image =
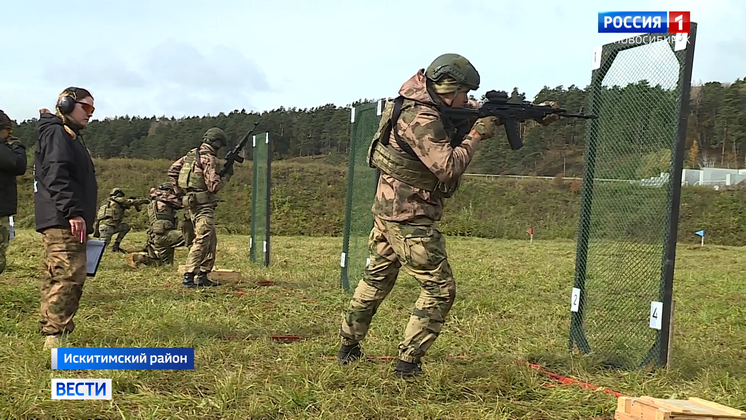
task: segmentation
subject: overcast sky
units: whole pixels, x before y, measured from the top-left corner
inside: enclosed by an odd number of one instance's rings
[[[192,0],[67,0],[63,1],[3,2],[3,58],[0,67],[0,108],[19,121],[38,116],[38,108],[53,108],[58,93],[69,84],[89,88],[95,97],[96,118],[126,115],[155,116],[215,115],[237,109],[262,111],[281,107],[311,107],[332,103],[342,106],[362,98],[394,97],[400,85],[420,68],[424,68],[440,53],[458,52],[470,59],[483,77],[478,96],[490,89],[511,90],[515,85],[531,99],[544,86],[585,86],[590,82],[592,53],[595,46],[621,39],[629,35],[596,33],[598,11],[662,10],[691,11],[691,20],[698,23],[693,82],[731,82],[746,75],[746,0],[611,1],[469,0],[391,1],[214,0],[209,2]]]

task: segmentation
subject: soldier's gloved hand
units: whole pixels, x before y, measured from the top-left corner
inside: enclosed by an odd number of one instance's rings
[[[479,118],[473,126],[472,129],[473,130],[480,134],[481,138],[484,139],[491,138],[496,134],[497,128],[500,123],[499,117],[491,116],[489,117],[485,117]]]
[[[228,166],[230,167],[226,168],[225,173],[226,175],[230,175],[230,176],[234,175],[234,170],[233,166]]]
[[[560,116],[556,114],[550,114],[542,118],[538,118],[534,120],[538,122],[542,125],[546,126],[560,119]],[[553,109],[559,109],[559,106],[555,102],[551,101],[546,101],[536,105],[541,106],[549,106]]]

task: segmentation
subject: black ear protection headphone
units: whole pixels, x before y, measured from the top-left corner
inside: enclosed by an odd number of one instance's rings
[[[61,93],[58,99],[56,107],[63,115],[69,114],[73,111],[77,101],[76,92],[78,88],[74,87],[68,87]]]

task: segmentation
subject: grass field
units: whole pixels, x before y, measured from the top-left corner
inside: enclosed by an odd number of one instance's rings
[[[448,238],[449,253],[458,284],[457,299],[444,330],[424,361],[425,376],[405,382],[391,375],[395,361],[376,359],[342,368],[333,361],[339,344],[337,332],[348,297],[338,288],[341,238],[273,237],[272,264],[268,270],[248,264],[246,236],[220,236],[218,268],[239,269],[246,280],[207,291],[182,290],[176,269],[130,268],[123,255],[106,254],[98,275],[87,282],[71,345],[83,347],[195,347],[194,371],[50,371],[50,352],[41,350],[43,339],[37,334],[38,282],[43,255],[40,234],[22,230],[8,251],[10,269],[0,276],[0,418],[217,419],[611,419],[616,406],[615,396],[574,385],[558,385],[550,378],[518,362],[522,360],[561,363],[574,378],[633,396],[646,395],[665,398],[701,397],[746,411],[746,329],[744,248],[681,246],[678,252],[675,293],[676,313],[671,370],[648,373],[593,370],[577,356],[567,364],[567,346],[575,247],[573,241],[512,241]],[[371,356],[393,356],[419,289],[414,280],[404,274],[377,315],[363,349]],[[114,396],[111,401],[51,401],[49,379],[54,378],[113,378]],[[269,339],[276,334],[300,335],[304,339],[286,344]],[[138,245],[145,237],[140,231],[127,236],[124,247]],[[256,286],[257,280],[272,280],[272,286]],[[182,262],[187,250],[179,249],[176,257]]]

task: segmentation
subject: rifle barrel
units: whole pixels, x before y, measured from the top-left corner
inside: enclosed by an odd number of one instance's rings
[[[573,118],[594,119],[598,118],[598,116],[591,114],[575,114],[564,113],[560,114],[557,114],[563,117]]]

